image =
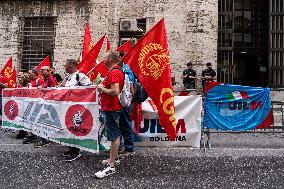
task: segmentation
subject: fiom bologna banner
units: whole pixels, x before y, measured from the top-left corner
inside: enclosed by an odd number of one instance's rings
[[[202,104],[202,100],[201,96],[192,96],[175,96],[174,98],[175,110],[177,121],[176,129],[177,135],[174,141],[170,141],[163,127],[159,123],[158,111],[155,106],[151,101],[152,100],[147,100],[142,104],[143,120],[139,129],[139,133],[137,133],[137,141],[136,145],[141,146],[155,146],[159,147],[182,146],[190,146],[200,148],[201,126],[201,118]]]
[[[253,87],[236,85],[224,84],[219,85],[215,86],[209,90],[205,98],[204,107],[204,124],[205,128],[213,128],[217,129],[226,130],[241,131],[254,129],[259,128],[266,128],[272,124],[272,114],[270,109],[271,105],[270,94],[270,88]]]
[[[12,128],[19,130],[23,130],[34,133],[36,135],[58,143],[79,148],[92,152],[98,152],[98,132],[101,125],[99,121],[99,106],[97,102],[96,92],[96,88],[54,88],[50,89],[7,89],[3,90],[3,127]]]

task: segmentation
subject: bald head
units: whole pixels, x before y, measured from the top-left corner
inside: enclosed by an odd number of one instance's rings
[[[105,65],[109,68],[113,67],[113,66],[118,64],[120,60],[119,57],[119,53],[114,51],[110,51],[107,55],[105,61]]]
[[[40,72],[43,77],[45,77],[51,73],[50,68],[49,66],[43,66],[42,68],[41,66]]]

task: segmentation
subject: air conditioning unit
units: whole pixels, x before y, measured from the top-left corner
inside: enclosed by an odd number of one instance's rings
[[[120,31],[137,31],[138,29],[137,24],[137,20],[135,19],[121,19],[120,22]]]

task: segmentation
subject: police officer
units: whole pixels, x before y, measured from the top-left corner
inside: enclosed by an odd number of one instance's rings
[[[196,72],[192,67],[193,66],[192,62],[188,62],[187,65],[187,70],[186,68],[183,72],[183,75],[181,77],[183,80],[183,82],[185,89],[195,89]]]

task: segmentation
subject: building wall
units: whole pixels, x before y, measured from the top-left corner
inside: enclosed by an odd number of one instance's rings
[[[186,68],[186,64],[189,60],[193,60],[199,75],[206,62],[212,62],[215,68],[216,66],[217,56],[218,0],[183,0],[179,1],[173,0],[96,0],[66,1],[54,0],[52,1],[12,1],[0,1],[0,60],[2,65],[7,61],[9,56],[13,55],[14,64],[19,68],[21,53],[21,40],[22,22],[21,18],[33,16],[56,16],[57,20],[54,55],[54,65],[59,70],[58,72],[63,74],[63,62],[68,58],[78,58],[82,47],[85,22],[86,18],[89,22],[92,37],[94,42],[100,38],[104,33],[108,33],[112,48],[116,48],[119,40],[119,18],[147,18],[147,30],[163,17],[165,17],[171,60],[173,74],[178,82],[182,83],[180,78],[182,70]]]

